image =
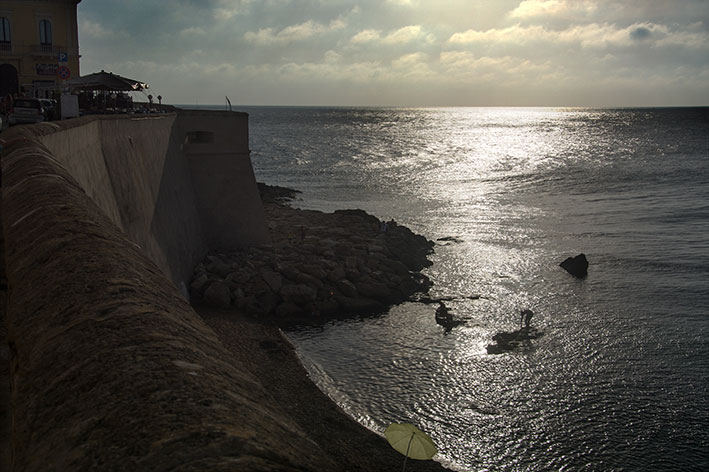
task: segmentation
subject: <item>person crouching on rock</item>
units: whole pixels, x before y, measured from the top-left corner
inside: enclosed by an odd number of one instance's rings
[[[523,309],[525,310],[521,310],[520,317],[520,328],[522,328],[522,323],[524,323],[524,328],[529,328],[531,319],[534,315],[532,311],[528,309]]]
[[[445,326],[451,324],[453,320],[452,314],[448,310],[448,309],[442,301],[439,301],[439,305],[436,310],[435,315],[435,319],[437,323]]]

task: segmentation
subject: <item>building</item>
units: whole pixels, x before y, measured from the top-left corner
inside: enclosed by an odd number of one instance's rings
[[[17,93],[21,95],[43,97],[48,95],[59,88],[63,79],[79,76],[79,58],[77,12],[77,5],[82,0],[0,0],[0,97]]]

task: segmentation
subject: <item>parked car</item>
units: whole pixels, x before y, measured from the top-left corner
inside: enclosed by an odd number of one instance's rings
[[[46,120],[46,110],[39,98],[17,98],[13,103],[8,119],[10,125],[25,123],[34,123],[41,122]]]

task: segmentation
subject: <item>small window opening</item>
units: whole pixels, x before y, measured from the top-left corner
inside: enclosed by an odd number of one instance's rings
[[[214,133],[206,131],[193,131],[186,133],[185,144],[193,143],[214,143]]]

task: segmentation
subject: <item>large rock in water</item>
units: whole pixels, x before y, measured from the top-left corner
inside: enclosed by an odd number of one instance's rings
[[[585,254],[582,253],[574,257],[569,257],[559,264],[563,268],[568,272],[578,278],[585,278],[588,274],[587,270],[589,265]]]

